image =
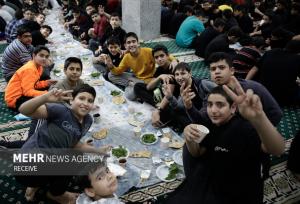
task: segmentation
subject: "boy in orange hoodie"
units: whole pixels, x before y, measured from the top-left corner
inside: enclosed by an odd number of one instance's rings
[[[40,78],[43,72],[43,68],[47,63],[50,53],[49,49],[44,46],[37,46],[33,53],[33,60],[30,60],[19,69],[17,70],[9,82],[5,90],[5,101],[8,107],[15,110],[18,110],[19,106],[26,101],[34,97],[47,93],[45,89],[56,82],[56,80],[50,80],[40,81]]]

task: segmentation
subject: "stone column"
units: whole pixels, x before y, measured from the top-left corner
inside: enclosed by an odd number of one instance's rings
[[[156,38],[160,35],[160,30],[161,8],[161,0],[122,0],[122,27],[128,32],[134,32],[138,35],[141,40],[148,40]]]

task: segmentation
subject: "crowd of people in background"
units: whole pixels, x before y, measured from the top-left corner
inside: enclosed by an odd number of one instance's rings
[[[50,9],[60,7],[64,27],[84,48],[91,49],[93,66],[102,74],[106,80],[124,89],[126,98],[131,101],[146,102],[155,108],[152,114],[152,126],[159,128],[169,126],[183,133],[186,142],[183,151],[183,159],[186,178],[182,185],[168,198],[167,203],[205,203],[209,204],[246,203],[252,204],[263,203],[263,181],[268,175],[270,164],[270,154],[281,155],[284,151],[284,139],[276,128],[282,117],[282,107],[300,105],[300,0],[161,0],[161,34],[174,38],[179,47],[194,49],[197,56],[201,57],[209,68],[211,79],[198,79],[192,76],[191,69],[188,63],[180,62],[162,45],[157,45],[153,48],[141,47],[138,35],[122,28],[122,0],[60,0],[56,1],[26,0],[0,0],[0,39],[9,43],[3,54],[1,69],[7,84],[4,98],[8,108],[22,113],[33,118],[27,141],[13,144],[0,144],[9,147],[20,148],[24,152],[34,148],[73,148],[88,152],[105,153],[109,148],[96,149],[80,141],[93,122],[88,113],[94,108],[95,90],[80,79],[83,69],[81,59],[76,57],[69,57],[65,62],[64,67],[65,79],[58,81],[50,78],[50,73],[54,65],[49,50],[45,45],[53,43],[47,39],[54,29],[44,23]],[[60,203],[82,203],[121,203],[115,195],[117,180],[107,169],[104,162],[96,166],[87,167],[85,176],[78,179],[84,192],[78,199],[76,194],[66,191],[69,178],[61,177],[51,177],[40,179],[31,179],[31,177],[17,177],[17,181],[27,187],[25,196],[28,201],[34,200],[35,194],[39,187],[49,184],[51,189],[46,196]],[[300,181],[299,154],[299,132],[291,148],[288,166]],[[200,137],[197,124],[205,125],[210,129],[210,133],[200,144],[196,142]],[[62,120],[69,121],[74,130],[66,129],[60,124]],[[69,90],[73,90],[72,97]]]

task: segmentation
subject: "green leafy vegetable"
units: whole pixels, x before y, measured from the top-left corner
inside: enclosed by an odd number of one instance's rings
[[[118,148],[114,148],[112,149],[112,153],[115,157],[119,158],[122,157],[126,157],[128,153],[128,152],[125,148],[120,145]]]
[[[179,173],[179,169],[177,165],[178,164],[173,163],[175,164],[171,164],[169,168],[169,173],[167,177],[164,179],[169,180],[171,180],[175,178],[176,178],[177,173]]]
[[[58,69],[54,69],[53,72],[56,73],[60,73],[62,71]]]
[[[99,72],[94,72],[90,74],[92,75],[91,76],[95,78],[100,76],[102,74]]]
[[[113,92],[112,90],[110,94],[113,96],[117,96],[121,94],[121,91],[113,90]]]
[[[156,138],[154,134],[144,134],[142,137],[142,141],[146,143],[152,143],[156,141]]]

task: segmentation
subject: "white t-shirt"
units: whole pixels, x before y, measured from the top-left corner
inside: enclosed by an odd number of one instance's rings
[[[95,201],[94,201],[90,198],[84,193],[80,194],[76,201],[76,204],[125,204],[119,200],[115,194],[114,193],[114,197],[108,198],[103,198],[99,200]]]

